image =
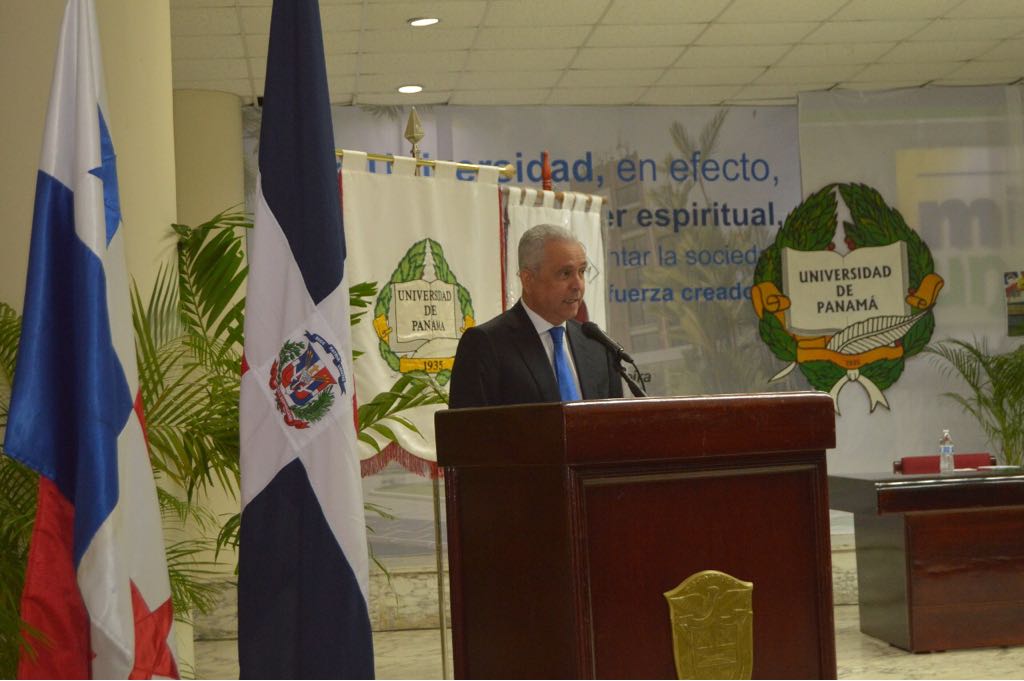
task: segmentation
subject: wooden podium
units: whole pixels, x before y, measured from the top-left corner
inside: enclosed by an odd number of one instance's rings
[[[455,674],[461,678],[676,678],[672,625],[665,594],[693,574],[712,569],[753,584],[753,678],[836,678],[825,448],[835,446],[833,402],[826,393],[802,393],[610,400],[441,411],[436,414],[437,452],[445,472]],[[734,653],[728,631],[692,643],[720,661]]]

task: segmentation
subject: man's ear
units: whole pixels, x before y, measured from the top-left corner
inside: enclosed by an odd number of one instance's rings
[[[522,289],[526,290],[530,284],[533,280],[533,272],[527,269],[521,269],[518,273],[519,278],[521,283]]]

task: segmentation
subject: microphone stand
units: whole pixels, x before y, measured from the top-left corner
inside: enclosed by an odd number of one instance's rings
[[[622,364],[621,359],[617,365],[618,372],[629,386],[630,390],[634,397],[648,397],[643,387],[634,380],[628,373],[626,369]],[[639,375],[639,371],[634,363],[633,367],[634,367]]]

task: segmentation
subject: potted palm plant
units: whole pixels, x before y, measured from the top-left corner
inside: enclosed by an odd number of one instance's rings
[[[927,347],[924,352],[934,358],[945,376],[961,378],[967,389],[960,392],[948,392],[943,395],[958,403],[979,423],[996,452],[1001,464],[1021,466],[1024,453],[1024,346],[999,354],[990,353],[986,342],[976,340],[972,342],[949,339]]]

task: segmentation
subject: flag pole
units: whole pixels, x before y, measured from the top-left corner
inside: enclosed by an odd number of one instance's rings
[[[439,478],[442,470],[438,467],[435,475],[431,476],[432,480],[433,513],[434,525],[435,553],[435,561],[437,573],[437,588],[440,643],[441,647],[442,679],[449,679],[448,650],[446,631],[447,609],[444,586],[444,564],[442,546],[440,490]],[[422,163],[421,154],[419,143],[424,137],[424,132],[418,116],[413,106],[408,117],[404,137],[411,145],[410,153],[416,160],[416,174],[419,175],[421,166],[426,164]],[[505,170],[511,170],[511,164]]]

